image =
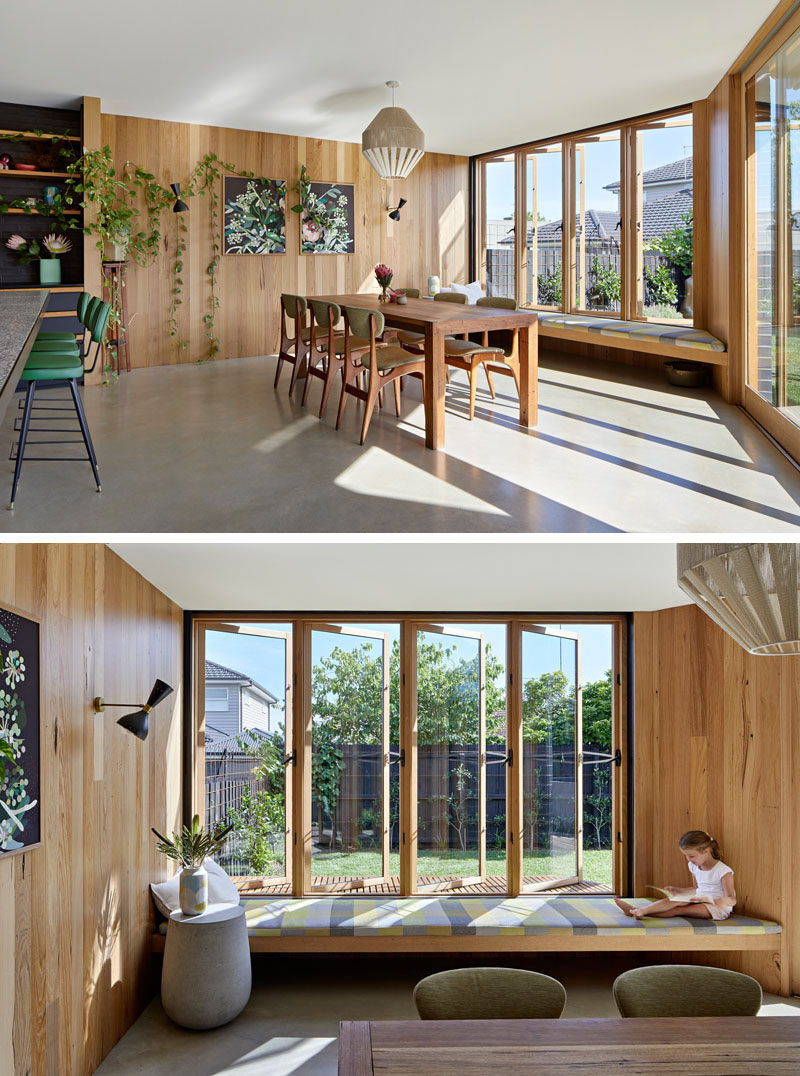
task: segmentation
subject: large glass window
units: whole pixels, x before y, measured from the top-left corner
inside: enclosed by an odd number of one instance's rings
[[[525,305],[561,310],[563,299],[562,247],[563,227],[563,156],[561,142],[535,148],[526,154],[526,260]]]
[[[613,130],[573,142],[574,160],[574,308],[583,311],[619,313],[621,306],[623,232],[620,199],[621,185],[620,130]]]
[[[795,34],[769,61],[748,85],[750,261],[748,276],[749,321],[747,379],[750,388],[794,423],[800,425],[800,34]]]
[[[516,202],[515,154],[489,159],[484,164],[484,223],[486,294],[490,296],[516,297],[516,229],[515,224]]]
[[[619,720],[613,677],[621,622],[548,624],[518,620],[441,622],[402,618],[382,623],[298,618],[289,623],[197,620],[197,753],[194,764],[202,792],[197,806],[209,824],[234,824],[220,860],[241,888],[263,893],[313,893],[518,892],[532,889],[600,892],[612,888],[622,869],[612,850],[611,834],[620,817],[613,749]],[[229,698],[226,709],[213,708],[224,690]]]
[[[643,124],[633,128],[635,171],[635,285],[632,314],[633,318],[690,320],[693,316],[693,177],[692,114],[686,114]]]

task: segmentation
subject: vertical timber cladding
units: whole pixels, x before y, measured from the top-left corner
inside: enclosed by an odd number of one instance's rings
[[[635,613],[635,823],[634,892],[642,894],[647,883],[679,884],[688,874],[676,840],[689,828],[704,828],[719,840],[725,861],[734,869],[738,912],[777,919],[785,929],[775,953],[746,953],[714,956],[713,961],[754,975],[767,990],[785,993],[800,991],[800,897],[796,883],[800,862],[800,829],[796,820],[798,792],[797,767],[800,757],[800,723],[797,719],[797,700],[800,696],[800,657],[767,658],[748,654],[693,605],[651,613]]]
[[[363,157],[358,144],[108,115],[102,115],[102,144],[109,144],[115,161],[130,160],[150,170],[162,184],[184,181],[207,152],[244,170],[287,181],[286,254],[223,256],[218,275],[220,305],[215,330],[221,342],[220,358],[273,354],[278,345],[280,293],[307,294],[375,292],[374,266],[381,261],[394,269],[394,285],[426,288],[427,277],[434,272],[445,282],[466,282],[468,265],[468,158],[427,153],[406,180],[382,181]],[[208,349],[202,317],[210,309],[207,265],[211,257],[208,198],[190,198],[188,213],[182,215],[188,227],[179,338],[170,338],[167,328],[172,291],[176,232],[172,213],[166,212],[162,220],[165,242],[155,264],[146,268],[128,266],[128,297],[132,366],[156,366],[198,361]],[[305,163],[311,181],[354,183],[356,218],[355,253],[300,255],[299,215],[290,210],[297,200],[293,188]],[[402,197],[408,200],[399,222],[390,221],[387,209]],[[178,340],[189,341],[183,350]]]
[[[148,884],[172,875],[169,863],[157,853],[150,826],[173,831],[181,822],[182,615],[178,608],[106,547],[94,544],[4,544],[0,550],[0,601],[39,619],[41,630],[41,846],[0,861],[0,1071],[16,1074],[54,1072],[89,1076],[152,998],[150,943],[154,924]],[[122,701],[144,699],[157,676],[174,686],[175,691],[152,717],[148,739],[143,743],[117,726],[118,710],[95,714],[90,703],[95,695]],[[12,1049],[13,1068],[6,1067]]]

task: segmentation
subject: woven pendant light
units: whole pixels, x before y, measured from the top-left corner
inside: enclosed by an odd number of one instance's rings
[[[800,655],[800,546],[787,543],[754,543],[745,545],[681,544],[677,546],[678,584],[708,616],[750,653],[764,655]]]
[[[424,154],[424,134],[410,116],[407,111],[394,105],[394,91],[400,84],[395,81],[389,81],[385,84],[392,89],[392,106],[382,109],[362,133],[362,153],[382,179],[402,179],[408,176]]]

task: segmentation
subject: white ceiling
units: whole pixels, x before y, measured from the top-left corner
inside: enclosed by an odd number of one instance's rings
[[[429,151],[472,154],[705,98],[774,6],[775,0],[682,0],[650,4],[624,0],[570,0],[569,4],[540,0],[459,0],[458,4],[408,0],[401,4],[355,0],[297,0],[279,5],[272,0],[196,0],[188,5],[145,0],[122,4],[116,0],[24,0],[4,0],[0,100],[59,106],[85,95],[100,97],[103,112],[357,142],[376,111],[390,101],[384,82],[395,78],[401,83],[399,100],[423,129]]]
[[[261,542],[191,543],[187,542],[111,543],[110,548],[183,609],[241,611],[387,611],[458,612],[502,611],[517,612],[622,612],[651,610],[690,603],[676,583],[676,551],[673,543],[626,542],[616,539],[612,542],[433,542],[425,540],[355,542],[338,536],[334,538],[267,543]]]

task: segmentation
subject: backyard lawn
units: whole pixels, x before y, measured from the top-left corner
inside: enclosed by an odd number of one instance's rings
[[[326,877],[375,877],[381,875],[381,857],[375,850],[348,853],[338,852],[312,853],[312,875]],[[418,855],[418,875],[423,876],[469,876],[477,873],[477,853],[420,851]],[[523,862],[525,875],[563,876],[574,873],[573,860],[569,855],[525,855]],[[605,885],[612,890],[612,849],[586,849],[584,853],[583,880]],[[504,850],[490,849],[487,853],[487,875],[505,876],[506,859]],[[399,853],[390,853],[389,874],[395,876],[400,875]]]

